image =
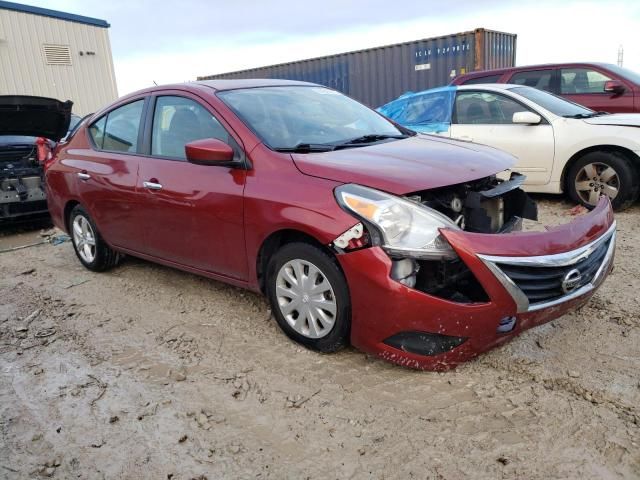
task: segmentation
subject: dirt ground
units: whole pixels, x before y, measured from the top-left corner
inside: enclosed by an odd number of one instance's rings
[[[44,244],[0,254],[0,478],[165,479],[271,478],[576,479],[640,479],[640,204],[617,215],[619,234],[615,272],[585,308],[526,333],[508,344],[448,373],[417,372],[391,365],[350,348],[334,355],[321,355],[298,347],[280,332],[263,297],[210,280],[131,258],[109,273],[95,274],[85,270],[75,257],[70,243]],[[549,225],[571,221],[570,204],[554,198],[541,198],[541,220]],[[43,241],[39,230],[4,229],[0,234],[0,250]]]

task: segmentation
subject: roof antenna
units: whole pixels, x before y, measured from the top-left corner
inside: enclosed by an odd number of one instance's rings
[[[158,85],[155,80],[152,80],[152,82],[153,82],[155,86],[159,86]]]

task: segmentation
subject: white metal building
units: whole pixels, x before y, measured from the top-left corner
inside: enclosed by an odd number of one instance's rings
[[[96,111],[118,97],[108,30],[110,25],[103,20],[10,2],[0,1],[0,95],[34,95],[74,101],[73,112],[81,116]]]

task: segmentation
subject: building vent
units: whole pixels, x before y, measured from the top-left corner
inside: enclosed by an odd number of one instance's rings
[[[43,44],[45,60],[48,65],[72,65],[70,47],[67,45],[61,45]]]

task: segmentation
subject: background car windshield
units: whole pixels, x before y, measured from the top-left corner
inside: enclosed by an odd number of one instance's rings
[[[36,140],[36,137],[28,136],[22,136],[8,135],[6,136],[0,136],[0,145],[23,144],[34,144]]]
[[[593,111],[589,109],[568,101],[544,91],[529,87],[518,87],[511,89],[511,92],[515,93],[533,102],[551,112],[559,116],[571,116],[584,114],[587,115],[593,113]]]
[[[284,87],[267,87],[222,91],[218,95],[271,149],[284,149],[293,148],[301,144],[338,144],[365,135],[403,135],[393,124],[365,106],[335,91],[321,87],[288,86]]]
[[[618,67],[617,65],[608,64],[606,65],[607,69],[625,79],[629,80],[638,85],[640,85],[640,74],[630,70],[622,67]]]

